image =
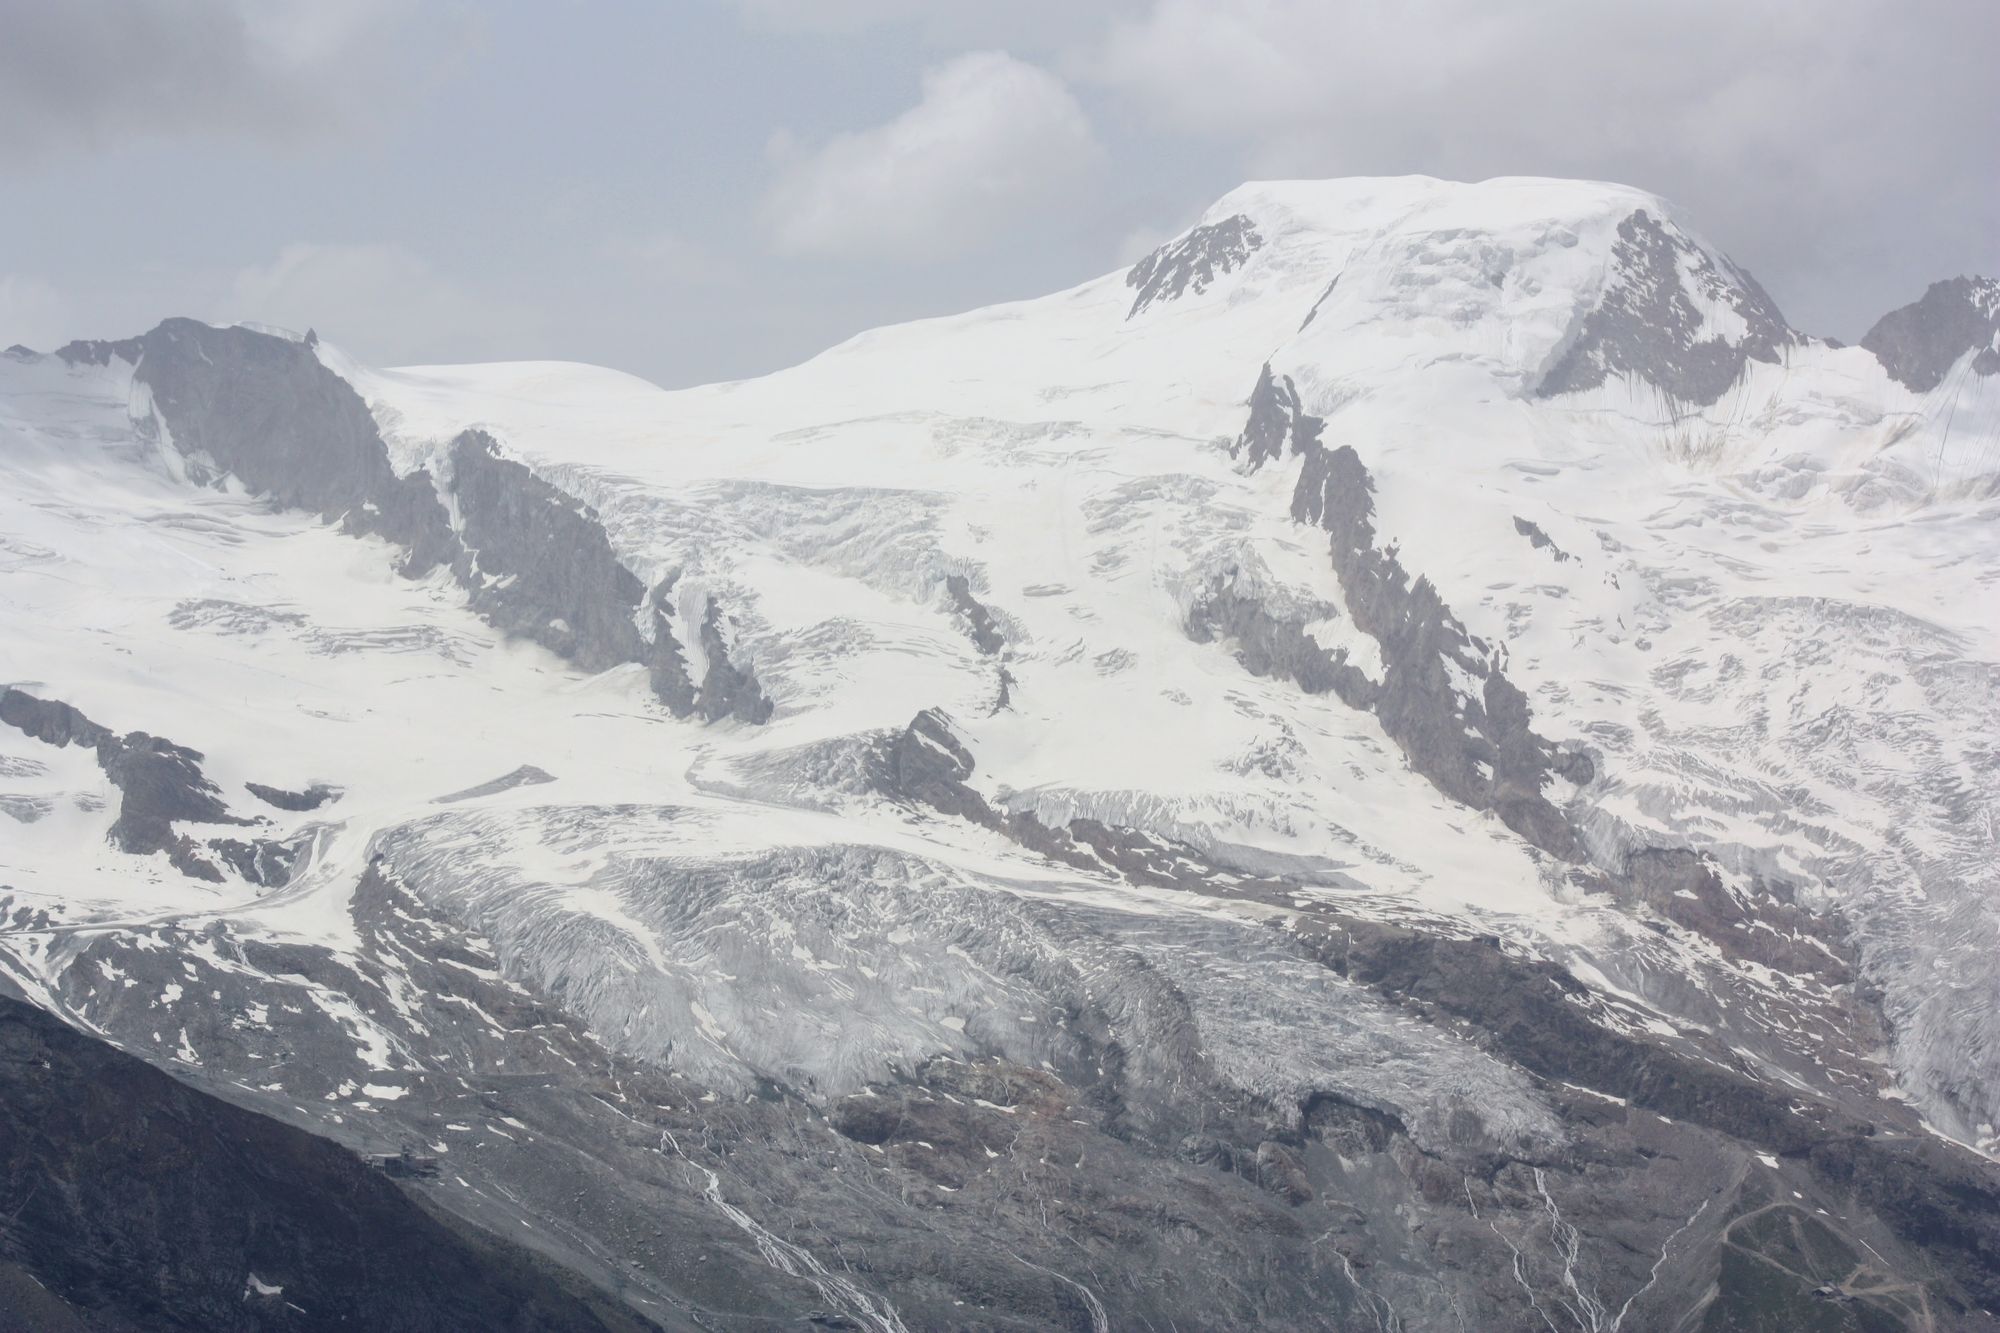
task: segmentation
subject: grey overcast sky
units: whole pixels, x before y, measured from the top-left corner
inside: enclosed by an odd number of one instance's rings
[[[1850,339],[1940,276],[2000,270],[2000,0],[489,0],[0,0],[0,345],[130,335],[171,314],[310,326],[372,363],[550,357],[595,361],[674,386],[777,369],[867,326],[1056,290],[1131,261],[1242,179],[1277,176],[1545,174],[1613,179],[1663,193],[1763,282],[1800,328]]]

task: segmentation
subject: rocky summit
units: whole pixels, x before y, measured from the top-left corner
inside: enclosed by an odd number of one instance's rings
[[[0,355],[0,987],[0,1293],[33,1328],[322,1327],[499,1328],[1674,1331],[2000,1330],[2000,286],[1946,277],[1847,348],[1793,328],[1758,283],[1651,194],[1585,181],[1404,179],[1246,184],[1134,267],[1051,296],[867,333],[781,374],[680,392],[568,362],[370,369],[317,337],[172,319],[136,337]]]

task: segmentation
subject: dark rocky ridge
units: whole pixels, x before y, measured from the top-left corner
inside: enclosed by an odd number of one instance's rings
[[[596,513],[585,504],[548,484],[519,462],[503,457],[492,437],[478,430],[460,434],[450,447],[450,489],[460,511],[462,548],[453,567],[475,611],[504,632],[537,642],[588,672],[599,672],[625,662],[645,661],[650,651],[634,620],[646,592],[639,579],[618,562]]]
[[[1081,817],[1055,828],[1028,811],[1000,811],[969,784],[976,762],[945,714],[933,708],[918,713],[903,731],[886,740],[871,760],[871,787],[891,799],[928,808],[988,828],[1052,860],[1093,874],[1110,873],[1155,888],[1206,888],[1221,883],[1240,890],[1279,888],[1283,882],[1255,869],[1236,870],[1215,865],[1213,856],[1189,844]]]
[[[1932,284],[1921,299],[1881,317],[1859,344],[1877,357],[1891,377],[1914,391],[1927,392],[1939,387],[1948,371],[1968,352],[1976,352],[1969,369],[1980,376],[2000,375],[2000,280],[1980,277],[1959,277]]]
[[[0,721],[52,746],[78,745],[94,750],[99,766],[120,793],[120,810],[108,836],[119,850],[139,856],[163,851],[177,870],[191,878],[221,882],[224,874],[190,837],[174,828],[176,822],[251,825],[257,821],[232,815],[217,786],[202,772],[202,753],[138,730],[120,737],[64,702],[40,699],[16,688],[0,689]],[[295,846],[271,840],[209,839],[205,847],[253,883],[273,887],[287,882],[299,851]]]
[[[1246,668],[1259,675],[1290,678],[1310,693],[1332,692],[1349,706],[1373,711],[1414,768],[1448,796],[1477,809],[1493,810],[1512,830],[1564,860],[1582,860],[1582,845],[1568,822],[1543,793],[1552,774],[1587,783],[1593,772],[1589,758],[1534,734],[1526,696],[1506,678],[1500,659],[1457,620],[1426,577],[1411,578],[1392,549],[1379,548],[1373,526],[1373,480],[1351,446],[1326,447],[1324,419],[1305,412],[1291,380],[1275,376],[1267,363],[1249,400],[1250,417],[1232,449],[1254,469],[1290,454],[1304,459],[1292,504],[1292,517],[1328,531],[1332,561],[1349,615],[1380,646],[1384,679],[1372,683],[1340,653],[1323,648],[1297,623],[1282,621],[1258,600],[1221,585],[1210,588],[1189,614],[1188,633],[1201,642],[1229,636]],[[1452,685],[1452,670],[1482,682],[1480,697],[1465,700]]]
[[[1552,775],[1587,783],[1593,770],[1588,757],[1559,747],[1533,732],[1527,698],[1506,676],[1497,656],[1456,619],[1427,578],[1409,576],[1393,550],[1378,547],[1373,526],[1373,481],[1351,445],[1328,448],[1320,439],[1324,425],[1292,404],[1287,434],[1304,460],[1292,505],[1293,519],[1326,529],[1335,573],[1354,624],[1380,644],[1384,678],[1366,702],[1415,768],[1448,797],[1477,809],[1491,810],[1524,839],[1565,860],[1582,860],[1584,851],[1574,829],[1543,793]],[[1463,677],[1481,680],[1481,696],[1465,699],[1453,685],[1453,668]],[[1293,666],[1290,658],[1273,660],[1273,666]]]
[[[768,721],[775,706],[764,693],[754,674],[733,661],[722,632],[722,609],[717,599],[710,595],[707,600],[699,637],[708,664],[697,697],[697,706],[704,720],[712,722],[731,716],[756,725]]]
[[[276,808],[294,812],[310,811],[338,798],[341,793],[335,788],[325,784],[315,784],[303,791],[291,791],[249,781],[244,786],[253,796]]]
[[[1317,444],[1324,423],[1320,418],[1304,413],[1295,387],[1289,377],[1277,378],[1266,362],[1248,402],[1250,413],[1244,429],[1230,449],[1233,456],[1242,456],[1252,470],[1282,457],[1288,445],[1295,454]]]
[[[107,366],[115,359],[123,360],[129,364],[136,364],[143,349],[143,341],[140,337],[120,340],[74,340],[52,353],[68,365]],[[38,355],[18,346],[9,351],[25,353],[30,356]]]
[[[313,512],[353,533],[379,535],[407,549],[403,572],[413,578],[444,565],[467,590],[473,610],[506,633],[527,637],[590,672],[630,662],[646,666],[654,692],[677,716],[768,718],[771,707],[749,670],[711,650],[710,678],[698,693],[666,610],[666,584],[648,596],[641,582],[618,561],[594,511],[508,458],[484,432],[466,431],[451,444],[446,486],[458,507],[464,531],[455,533],[434,479],[423,470],[398,478],[367,406],[354,389],[318,359],[311,344],[237,327],[220,329],[176,318],[134,341],[70,345],[57,354],[74,364],[108,364],[113,357],[137,362],[134,381],[148,386],[156,412],[197,481],[211,480],[207,469],[229,474],[283,506]],[[641,606],[650,607],[650,639],[637,627]]]
[[[1544,376],[1536,392],[1545,397],[1598,387],[1613,375],[1631,374],[1647,381],[1676,401],[1701,406],[1713,405],[1739,379],[1748,360],[1775,364],[1796,337],[1769,296],[1750,275],[1724,260],[1719,264],[1680,231],[1642,209],[1621,220],[1612,253],[1612,275],[1599,305],[1586,316],[1572,341]],[[1696,296],[1731,307],[1747,327],[1735,341],[1707,332]],[[1701,291],[1689,292],[1687,274]]]
[[[1237,214],[1213,223],[1197,226],[1183,236],[1166,243],[1133,266],[1126,275],[1126,285],[1137,290],[1127,318],[1134,318],[1153,303],[1176,299],[1190,288],[1199,295],[1219,277],[1241,267],[1264,242],[1254,223],[1247,215]]]
[[[204,459],[285,507],[313,511],[353,532],[380,535],[408,549],[404,573],[415,578],[451,560],[458,546],[428,473],[397,478],[368,408],[352,387],[322,364],[308,345],[243,328],[213,328],[190,319],[168,320],[142,338],[134,380],[149,387],[155,409],[170,431],[174,447],[194,464]]]
[[[963,574],[952,574],[945,579],[946,593],[952,608],[967,636],[981,653],[993,658],[1002,658],[1009,642],[1000,620],[973,592],[971,580]],[[997,713],[1012,707],[1012,690],[1016,680],[1003,660],[997,664],[997,688],[992,711]]]
[[[92,749],[115,738],[110,730],[92,721],[79,710],[60,700],[43,700],[11,686],[0,691],[0,721],[45,744],[60,747],[74,744]]]
[[[1512,519],[1516,532],[1528,539],[1532,547],[1539,550],[1548,550],[1556,563],[1566,563],[1575,557],[1559,547],[1537,523],[1517,515]]]
[[[1218,579],[1191,608],[1186,629],[1198,642],[1227,637],[1244,667],[1256,674],[1291,679],[1309,693],[1332,693],[1350,706],[1374,711],[1413,766],[1452,800],[1493,812],[1529,842],[1572,863],[1586,859],[1581,841],[1567,818],[1542,794],[1552,774],[1582,784],[1593,776],[1590,758],[1536,735],[1525,694],[1505,676],[1501,658],[1468,632],[1422,576],[1412,582],[1393,550],[1380,549],[1371,523],[1373,480],[1350,445],[1329,449],[1322,441],[1324,421],[1303,411],[1288,382],[1275,379],[1267,366],[1252,397],[1251,423],[1240,442],[1257,441],[1249,456],[1260,463],[1290,452],[1304,457],[1292,517],[1327,529],[1335,571],[1353,622],[1380,644],[1384,677],[1378,685],[1303,631],[1304,619],[1282,619],[1262,600]],[[1676,923],[1719,946],[1726,955],[1845,986],[1854,976],[1843,920],[1799,908],[1784,885],[1763,885],[1761,900],[1745,902],[1724,888],[1708,863],[1690,851],[1648,847],[1581,881]],[[1515,530],[1560,561],[1571,559],[1534,523],[1516,516]],[[1447,662],[1460,676],[1482,681],[1479,698],[1465,699],[1453,688]]]
[[[954,609],[964,620],[968,635],[979,651],[989,656],[996,655],[1006,646],[1006,640],[990,610],[977,599],[966,576],[955,574],[947,576],[945,583],[947,594]]]
[[[434,798],[433,804],[453,804],[525,786],[546,784],[555,780],[552,775],[534,765],[523,765],[503,775],[471,787]]]
[[[349,1152],[322,1139],[211,1097],[17,1000],[0,994],[0,1277],[0,1328],[51,1330],[298,1330],[321,1329],[630,1331],[654,1327],[532,1256],[432,1213]]]
[[[643,583],[618,561],[596,511],[501,454],[496,442],[482,431],[466,431],[452,443],[450,487],[461,514],[463,546],[453,572],[468,590],[471,607],[496,627],[538,643],[588,671],[598,672],[628,661],[645,665],[655,693],[680,717],[696,711],[696,691],[665,611],[663,594],[648,600]],[[638,629],[640,607],[650,609],[653,631],[650,642]],[[728,712],[703,710],[711,720]]]
[[[1332,693],[1351,708],[1372,709],[1381,691],[1350,659],[1346,649],[1328,650],[1304,630],[1305,618],[1285,618],[1274,613],[1263,598],[1238,591],[1233,573],[1215,576],[1190,608],[1185,626],[1188,637],[1200,643],[1229,639],[1241,664],[1255,675],[1291,679],[1309,694]]]

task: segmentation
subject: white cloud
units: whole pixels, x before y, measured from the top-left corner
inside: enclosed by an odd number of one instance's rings
[[[1146,17],[1116,24],[1095,67],[1104,81],[1131,94],[1160,118],[1188,131],[1249,137],[1274,165],[1336,154],[1367,162],[1396,162],[1416,154],[1455,161],[1503,156],[1574,161],[1616,153],[1742,158],[1783,146],[1808,147],[1866,133],[1866,124],[1909,119],[1938,95],[1919,80],[1898,80],[1901,106],[1868,94],[1868,73],[1932,71],[1934,77],[1973,76],[1986,57],[1948,51],[1971,36],[1947,20],[1976,12],[1958,0],[1682,0],[1672,3],[1603,4],[1602,0],[1536,0],[1499,7],[1482,0],[1404,0],[1394,5],[1318,0],[1157,0]],[[1969,77],[1955,95],[1990,106],[1991,98]],[[2000,34],[1990,18],[1971,26]]]
[[[882,126],[835,136],[813,148],[801,148],[783,136],[772,146],[777,172],[765,200],[765,216],[778,249],[789,254],[932,257],[971,250],[1040,208],[1052,204],[1084,178],[1100,151],[1086,114],[1065,85],[1052,74],[999,51],[964,55],[924,74],[919,104]]]
[[[740,279],[740,271],[732,260],[676,232],[661,231],[638,237],[614,238],[605,245],[605,254],[631,271],[653,281],[676,287],[713,287],[732,283]]]
[[[243,268],[232,277],[214,315],[217,320],[265,323],[299,331],[311,327],[370,363],[381,365],[445,359],[518,356],[533,332],[531,319],[520,306],[472,291],[437,271],[428,261],[399,246],[376,244],[329,245],[300,243],[286,246],[271,263]]]
[[[6,0],[0,6],[0,121],[8,125],[0,155],[25,158],[74,146],[98,147],[135,138],[192,132],[261,139],[283,138],[381,113],[396,95],[422,82],[425,70],[456,56],[466,18],[407,0],[71,0],[60,3]]]
[[[1142,8],[1142,0],[1008,0],[1000,5],[988,0],[733,0],[749,28],[765,32],[812,35],[855,32],[883,25],[907,25],[932,42],[965,46],[1057,43],[1077,39],[1099,30],[1109,16]]]
[[[883,23],[922,20],[934,9],[957,9],[969,7],[972,0],[735,0],[738,8],[749,23],[761,29],[785,32],[825,32],[857,30]]]
[[[1509,173],[1615,178],[1660,192],[1689,207],[1718,242],[1808,288],[1847,290],[1864,310],[1911,298],[1946,260],[1926,256],[1992,250],[1978,239],[2000,229],[1991,147],[2000,127],[1989,56],[2000,44],[2000,5],[1952,0],[1528,0],[1504,5],[1478,0],[1154,0],[1145,16],[1115,23],[1101,42],[1073,57],[1072,72],[1124,97],[1157,130],[1235,146],[1249,175],[1431,174],[1470,179]]]

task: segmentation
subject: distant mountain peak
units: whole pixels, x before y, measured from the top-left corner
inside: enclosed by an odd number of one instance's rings
[[[1675,403],[1707,407],[1739,381],[1751,361],[1775,365],[1800,338],[1758,281],[1686,226],[1669,203],[1641,190],[1611,183],[1513,177],[1466,183],[1420,177],[1247,182],[1215,202],[1200,223],[1149,254],[1123,277],[1136,294],[1126,318],[1230,284],[1232,304],[1277,301],[1314,330],[1303,356],[1346,382],[1470,359],[1485,365],[1514,392],[1550,397],[1591,390],[1625,376],[1644,382]]]
[[[1982,376],[2000,375],[2000,279],[1962,276],[1933,283],[1919,300],[1882,316],[1863,338],[1860,345],[1878,357],[1890,377],[1914,391],[1927,392],[1938,387],[1948,373],[1967,352],[1976,352],[1970,366],[1971,373]]]

